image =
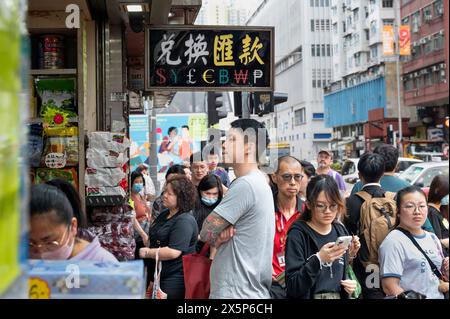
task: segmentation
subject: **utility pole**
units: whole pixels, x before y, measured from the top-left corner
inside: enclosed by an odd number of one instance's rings
[[[396,61],[397,83],[397,100],[398,112],[399,140],[398,147],[400,156],[403,156],[403,135],[402,124],[401,101],[401,76],[400,71],[401,73],[400,62],[400,44],[399,37],[400,33],[401,15],[401,1],[397,0],[399,1],[394,1],[395,5],[395,12],[396,16],[395,21],[395,27],[394,34],[395,32],[396,54]]]
[[[154,106],[153,97],[148,98],[148,107],[147,111],[149,128],[149,174],[153,181],[154,187],[155,185],[156,196],[160,195],[159,194],[160,186],[158,180],[158,176],[157,165],[158,161],[157,156],[158,152],[157,151],[157,144],[156,121],[156,112]]]

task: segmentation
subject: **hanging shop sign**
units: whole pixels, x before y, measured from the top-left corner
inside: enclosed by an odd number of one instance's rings
[[[274,28],[268,27],[260,27],[256,28],[221,26],[214,27],[208,26],[183,27],[175,26],[152,27],[146,28],[145,91],[171,90],[178,91],[182,90],[225,91],[273,91]]]

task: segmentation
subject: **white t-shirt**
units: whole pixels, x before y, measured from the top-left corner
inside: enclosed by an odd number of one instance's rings
[[[147,195],[155,195],[155,188],[152,180],[148,175],[144,174],[143,175],[145,181],[145,185],[144,194]]]
[[[438,291],[439,280],[432,270],[431,267],[425,257],[405,234],[398,230],[392,230],[382,243],[379,249],[379,258],[381,278],[392,277],[400,278],[400,287],[405,290],[413,290],[427,296],[427,299],[443,299],[444,295]],[[442,247],[437,237],[433,234],[425,231],[424,235],[419,237],[413,236],[424,251],[437,267],[441,269],[443,257]]]

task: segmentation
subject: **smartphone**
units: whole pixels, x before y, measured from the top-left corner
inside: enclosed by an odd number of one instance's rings
[[[339,236],[335,243],[335,245],[337,245],[343,247],[348,248],[352,241],[353,236],[341,236],[340,238]]]

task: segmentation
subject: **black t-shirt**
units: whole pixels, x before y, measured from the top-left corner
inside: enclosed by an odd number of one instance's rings
[[[317,279],[315,285],[313,289],[315,294],[324,293],[332,293],[334,292],[339,293],[341,290],[341,281],[344,277],[344,270],[345,266],[344,257],[343,255],[341,258],[333,262],[331,267],[322,267],[320,274]],[[337,241],[338,235],[336,229],[333,227],[331,232],[326,235],[322,235],[311,229],[312,231],[311,236],[317,245],[319,251],[325,244]]]
[[[167,287],[171,287],[175,288],[184,287],[184,282],[182,258],[183,255],[194,253],[198,236],[198,229],[196,221],[191,212],[185,213],[178,213],[168,220],[169,211],[165,210],[160,214],[151,227],[149,232],[150,242],[150,248],[167,247],[177,250],[182,251],[182,254],[174,260],[162,261],[161,284]],[[148,270],[148,275],[153,282],[155,262],[152,262]]]

